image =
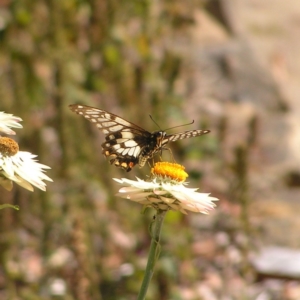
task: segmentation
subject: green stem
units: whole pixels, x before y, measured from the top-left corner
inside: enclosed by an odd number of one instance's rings
[[[16,210],[19,210],[19,206],[15,205],[7,204],[2,204],[1,206],[0,204],[0,209],[6,208],[10,207],[8,208],[12,208]]]
[[[157,259],[159,255],[160,245],[159,243],[161,230],[164,219],[165,216],[167,211],[163,210],[158,210],[155,218],[154,225],[155,226],[151,226],[151,233],[152,237],[151,242],[147,265],[146,268],[144,277],[139,294],[137,300],[144,300],[148,289],[148,287],[154,272],[154,267]]]

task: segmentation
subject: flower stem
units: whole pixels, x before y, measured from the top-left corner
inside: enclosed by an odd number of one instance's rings
[[[148,287],[154,272],[154,267],[160,251],[160,244],[159,244],[162,225],[167,211],[165,210],[157,210],[154,223],[151,227],[150,229],[152,238],[149,252],[147,265],[146,268],[144,277],[139,294],[137,300],[144,300],[148,289]]]
[[[19,206],[17,205],[6,204],[2,204],[1,206],[0,204],[0,209],[7,208],[8,207],[12,208],[16,210],[19,210]]]

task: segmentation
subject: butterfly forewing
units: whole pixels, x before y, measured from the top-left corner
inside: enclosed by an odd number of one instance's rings
[[[183,139],[200,136],[206,134],[210,132],[209,130],[190,130],[192,131],[187,131],[175,134],[168,135],[165,137],[168,141],[172,141],[173,142],[178,140]]]
[[[105,134],[105,141],[102,145],[104,155],[111,158],[110,163],[129,171],[137,164],[141,167],[145,164],[148,159],[152,157],[156,153],[163,149],[165,145],[169,142],[187,138],[199,136],[208,133],[210,130],[197,130],[187,131],[180,133],[168,135],[163,131],[159,131],[151,133],[136,125],[116,115],[97,108],[86,106],[73,104],[75,105],[70,105],[70,109],[76,113],[81,115],[94,124]]]

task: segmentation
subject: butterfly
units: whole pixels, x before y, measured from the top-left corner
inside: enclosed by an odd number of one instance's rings
[[[157,153],[164,149],[166,144],[182,139],[194,137],[206,134],[210,132],[210,130],[193,130],[169,135],[163,131],[156,131],[151,133],[136,125],[112,113],[97,108],[76,104],[68,106],[72,111],[84,117],[88,120],[96,125],[105,135],[105,141],[102,145],[103,151],[102,153],[108,158],[110,158],[110,163],[122,168],[128,172],[137,164],[141,167],[143,167],[147,161]]]

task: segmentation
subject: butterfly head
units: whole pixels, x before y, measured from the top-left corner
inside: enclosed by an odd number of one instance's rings
[[[155,150],[159,150],[168,142],[165,138],[166,136],[166,132],[162,131],[157,131],[152,133],[153,141],[155,141]]]

